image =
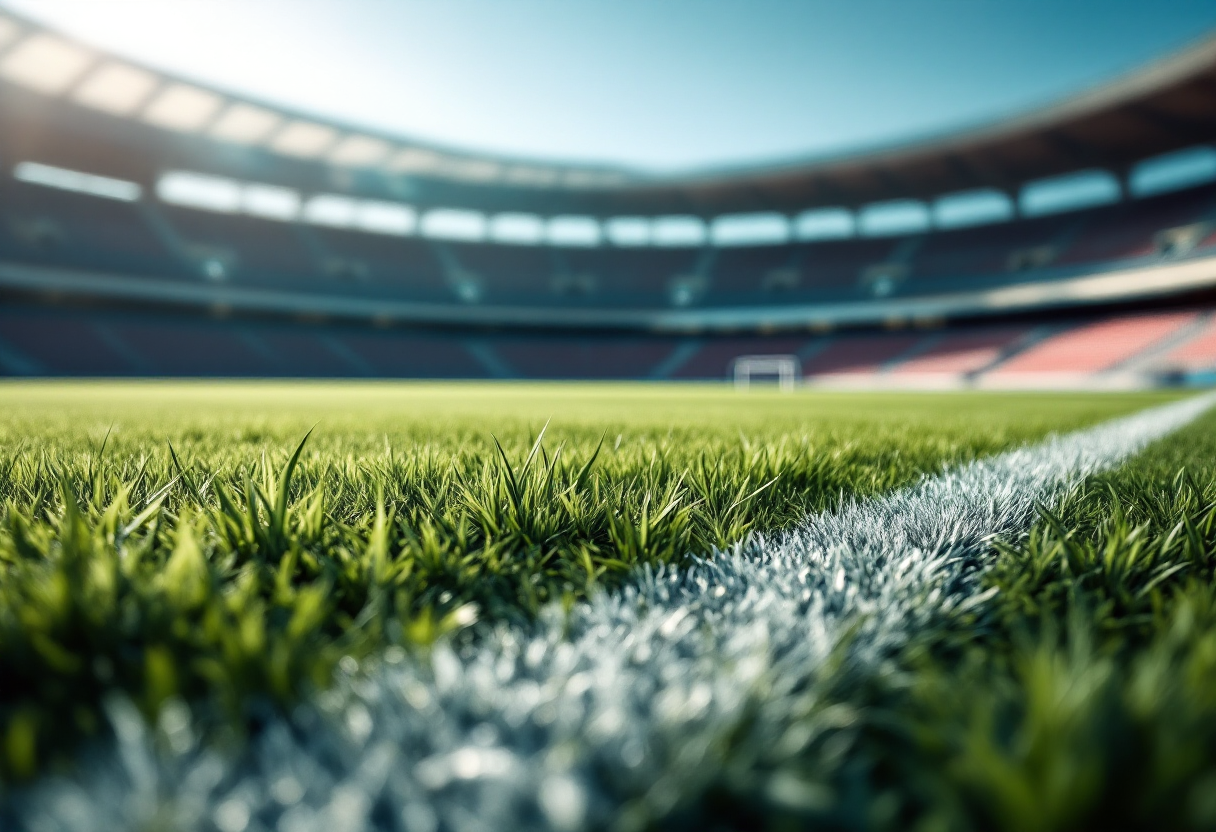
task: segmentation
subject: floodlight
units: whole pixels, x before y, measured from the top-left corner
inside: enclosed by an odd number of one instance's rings
[[[486,232],[486,220],[484,215],[479,212],[460,209],[433,209],[423,216],[421,227],[424,236],[445,239],[472,241],[483,240]]]
[[[321,156],[334,141],[337,133],[331,128],[320,124],[303,121],[294,121],[289,123],[272,139],[270,147],[277,152],[299,158],[315,158]]]
[[[711,228],[711,237],[715,245],[728,246],[775,245],[788,242],[790,234],[789,221],[783,214],[767,212],[759,213],[723,215],[714,219]]]
[[[446,162],[445,158],[434,151],[421,148],[407,148],[398,152],[391,160],[388,165],[390,170],[400,173],[419,173],[434,172],[442,168]]]
[[[243,103],[233,103],[223,112],[208,131],[210,136],[217,139],[242,144],[257,144],[264,140],[281,122],[281,118],[273,112],[262,108]]]
[[[872,203],[865,206],[858,212],[858,226],[863,235],[876,237],[891,236],[922,232],[928,230],[930,223],[929,209],[922,201],[909,199],[901,199]]]
[[[7,18],[0,16],[0,49],[2,49],[17,39],[21,31],[19,26],[13,21]]]
[[[254,183],[244,186],[241,196],[241,206],[244,213],[254,216],[283,221],[293,221],[300,213],[300,196],[296,191],[283,187]]]
[[[490,220],[489,229],[489,235],[495,242],[518,244],[538,244],[543,240],[545,228],[544,221],[538,216],[530,214],[514,213],[498,214]]]
[[[844,239],[854,236],[856,229],[856,221],[852,212],[842,206],[807,210],[794,219],[794,236],[801,241]]]
[[[124,64],[108,63],[91,73],[74,92],[73,99],[81,104],[116,115],[128,115],[144,102],[157,84],[157,77],[150,73]]]
[[[92,60],[92,55],[84,49],[61,39],[47,34],[35,34],[20,43],[0,61],[0,77],[27,87],[44,94],[56,94],[64,92],[77,80]]]
[[[606,235],[613,244],[619,246],[645,246],[651,242],[651,222],[645,217],[616,217],[606,221],[604,225]]]
[[[329,153],[329,161],[335,164],[346,166],[361,167],[374,165],[381,161],[388,153],[391,147],[385,142],[376,138],[360,135],[350,135],[341,140]]]
[[[347,227],[353,225],[356,211],[356,201],[350,198],[338,195],[328,194],[320,194],[309,199],[303,210],[303,219],[312,224],[336,227]]]
[[[34,162],[21,162],[14,170],[14,177],[19,181],[121,201],[130,202],[138,200],[143,189],[137,183],[89,174]]]
[[[1010,198],[999,190],[989,189],[975,189],[942,195],[936,199],[933,206],[935,227],[945,229],[966,227],[1010,220],[1014,214],[1014,207]]]
[[[1024,216],[1038,216],[1080,209],[1119,201],[1121,193],[1120,183],[1108,170],[1090,169],[1029,182],[1022,187],[1019,199],[1021,210]]]
[[[143,111],[143,120],[163,128],[184,132],[191,132],[201,128],[212,118],[223,102],[219,96],[199,88],[183,84],[173,84],[156,95]]]
[[[1137,197],[1151,195],[1194,186],[1216,180],[1216,149],[1209,145],[1199,145],[1142,160],[1134,166],[1128,178],[1130,191]]]
[[[376,233],[398,235],[408,235],[415,231],[417,224],[416,211],[411,207],[397,203],[377,201],[365,201],[358,204],[354,220],[355,226],[365,231]]]
[[[659,217],[655,219],[652,227],[653,243],[658,246],[669,246],[674,247],[702,245],[706,239],[706,229],[705,224],[699,217],[678,215]]]
[[[601,232],[599,223],[594,218],[585,216],[558,216],[549,220],[547,228],[547,239],[550,244],[562,246],[583,247],[593,247],[599,245],[601,240]]]
[[[204,210],[226,213],[233,213],[241,209],[242,197],[242,188],[240,183],[234,180],[186,171],[172,171],[165,174],[158,180],[156,188],[158,197],[166,203]]]

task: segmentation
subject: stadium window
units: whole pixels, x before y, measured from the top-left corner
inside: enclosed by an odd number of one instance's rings
[[[782,244],[789,241],[790,234],[790,223],[784,215],[777,213],[755,213],[718,216],[711,224],[711,239],[714,244],[720,246],[741,246]]]
[[[601,241],[601,231],[599,223],[593,217],[579,216],[559,216],[550,219],[547,224],[546,235],[548,243],[557,246],[582,247],[591,247],[598,246]]]
[[[1033,181],[1023,186],[1019,199],[1021,212],[1026,216],[1037,216],[1064,212],[1118,201],[1120,197],[1120,186],[1118,180],[1106,170],[1087,170],[1066,175]]]
[[[17,45],[0,62],[0,75],[6,79],[44,94],[57,94],[66,91],[81,75],[93,59],[88,51],[61,39],[47,34],[35,34]]]
[[[271,149],[282,154],[299,158],[318,158],[333,144],[337,134],[332,128],[311,122],[294,121],[287,124],[272,140],[270,144]]]
[[[649,245],[651,241],[652,229],[650,221],[642,217],[614,217],[604,223],[605,236],[615,245],[624,247]]]
[[[943,195],[935,201],[933,207],[933,220],[936,227],[946,229],[967,227],[1010,220],[1014,215],[1014,207],[1011,199],[1003,192],[991,189],[979,189]]]
[[[1201,145],[1143,160],[1133,168],[1129,177],[1129,189],[1137,198],[1187,188],[1216,180],[1216,149],[1208,145]]]
[[[244,213],[254,216],[283,221],[292,221],[298,217],[300,209],[300,197],[296,191],[282,187],[262,184],[249,184],[242,187],[241,206]]]
[[[422,234],[428,237],[461,241],[482,241],[486,235],[486,217],[479,212],[460,209],[434,209],[423,215],[421,226]]]
[[[165,89],[152,99],[143,112],[143,120],[163,128],[184,132],[192,132],[202,128],[220,108],[222,101],[219,96],[198,88],[182,84],[174,84]]]
[[[89,174],[33,162],[22,162],[15,167],[13,174],[15,179],[23,182],[132,203],[140,198],[143,189],[137,183]]]
[[[217,139],[240,144],[253,145],[262,142],[280,124],[281,119],[277,114],[265,109],[242,103],[233,103],[220,116],[209,130],[209,135]]]
[[[356,211],[356,201],[350,198],[338,195],[322,194],[311,197],[305,205],[302,215],[304,220],[312,224],[335,227],[348,227],[354,224]]]
[[[330,162],[338,165],[356,167],[363,167],[375,165],[383,159],[390,151],[389,145],[382,140],[367,136],[359,135],[350,135],[341,140],[329,153],[328,158]]]
[[[653,244],[657,246],[673,247],[696,246],[702,245],[706,241],[707,233],[704,221],[694,216],[665,216],[653,219],[652,234]]]
[[[922,202],[915,200],[893,200],[865,205],[858,214],[858,226],[862,235],[871,237],[890,236],[927,231],[930,223],[928,207]]]
[[[544,221],[538,216],[530,214],[516,213],[507,213],[494,216],[489,222],[489,237],[496,242],[509,244],[532,245],[541,243],[544,238],[545,228]]]
[[[415,232],[417,225],[417,213],[412,207],[397,203],[378,201],[364,201],[357,204],[354,219],[354,226],[368,232],[404,236]]]
[[[793,221],[793,234],[796,239],[806,241],[844,239],[853,237],[855,233],[855,216],[846,208],[820,208],[806,211],[798,215]]]
[[[150,73],[124,64],[109,63],[92,72],[74,92],[73,99],[80,104],[116,115],[130,115],[145,101],[157,84],[157,78]]]
[[[240,210],[242,202],[242,188],[239,182],[225,178],[183,171],[174,171],[162,175],[156,185],[157,196],[163,201],[169,204],[223,213],[234,213]]]

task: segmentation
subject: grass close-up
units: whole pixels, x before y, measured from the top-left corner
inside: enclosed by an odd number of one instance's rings
[[[487,651],[556,609],[572,611],[660,566],[675,574],[755,536],[777,540],[808,518],[899,490],[925,475],[1177,400],[1177,394],[878,394],[738,392],[717,387],[551,385],[47,383],[3,385],[0,424],[0,773],[6,801],[51,777],[88,777],[78,763],[111,741],[115,708],[133,708],[163,746],[185,718],[199,745],[231,756],[327,689],[391,663],[427,664],[437,644],[458,656]],[[1153,817],[1200,829],[1216,821],[1212,743],[1216,738],[1216,601],[1211,591],[1216,535],[1216,448],[1210,416],[1161,441],[1116,471],[1091,476],[1057,503],[1040,503],[1035,526],[987,542],[975,600],[922,614],[933,625],[882,648],[865,673],[850,665],[847,633],[864,623],[845,619],[824,668],[806,677],[815,704],[777,719],[782,736],[762,753],[748,747],[770,718],[759,711],[718,735],[703,778],[685,788],[674,774],[663,782],[668,795],[629,803],[609,826],[792,827],[970,829],[1153,828]],[[538,826],[597,825],[595,806],[541,790]],[[252,829],[274,823],[227,800],[199,828]],[[420,810],[366,828],[457,828],[443,813]],[[824,579],[847,595],[845,568]],[[747,708],[768,707],[753,689]]]

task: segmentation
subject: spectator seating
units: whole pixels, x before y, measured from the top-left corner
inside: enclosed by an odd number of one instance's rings
[[[979,372],[992,365],[1020,340],[1027,336],[1029,329],[1022,327],[999,327],[989,330],[983,330],[941,337],[925,349],[898,363],[890,371],[897,375],[939,375],[966,376]]]
[[[1004,361],[986,375],[996,377],[1013,375],[1062,373],[1077,374],[1090,374],[1111,370],[1196,319],[1198,312],[1137,315],[1115,318],[1067,329],[1049,337]]]

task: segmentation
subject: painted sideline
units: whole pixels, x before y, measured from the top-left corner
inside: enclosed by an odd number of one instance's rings
[[[1070,486],[1121,461],[1196,418],[1216,401],[1211,394],[1166,405],[947,471],[881,497],[849,503],[782,535],[757,537],[684,568],[646,569],[629,588],[599,595],[567,614],[554,606],[533,628],[502,628],[460,654],[441,644],[426,665],[391,650],[384,664],[363,675],[353,668],[314,702],[269,725],[238,759],[198,746],[185,708],[167,710],[153,733],[128,703],[110,703],[117,743],[82,760],[80,779],[46,779],[9,806],[21,828],[73,831],[148,828],[342,832],[367,829],[458,830],[641,828],[727,777],[738,783],[798,753],[831,715],[818,712],[817,681],[865,680],[918,631],[987,600],[978,587],[995,538],[1023,534],[1034,520],[1036,501],[1051,504]],[[754,782],[774,802],[806,806],[823,796],[798,780],[778,777]]]

